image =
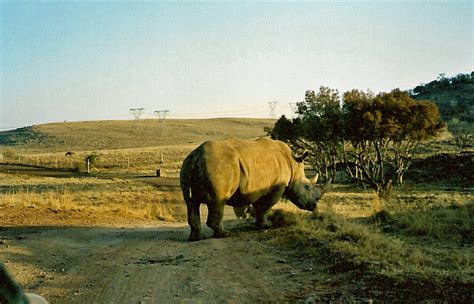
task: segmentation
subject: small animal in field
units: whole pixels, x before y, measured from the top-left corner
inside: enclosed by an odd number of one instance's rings
[[[66,158],[67,157],[70,157],[74,155],[76,153],[69,151],[65,153]]]
[[[36,294],[30,293],[24,293],[21,287],[15,282],[13,278],[7,270],[5,266],[0,262],[0,303],[25,304],[48,304],[48,302],[42,297]]]
[[[206,204],[208,208],[208,216],[206,224],[214,231],[213,237],[218,238],[229,236],[229,232],[224,229],[222,222],[225,205],[240,208],[252,205],[255,211],[256,223],[257,227],[269,227],[265,214],[274,205],[284,196],[301,209],[313,211],[317,202],[328,189],[330,180],[324,187],[317,187],[314,182],[305,177],[303,160],[308,156],[307,150],[302,156],[294,156],[289,146],[280,141],[263,138],[254,141],[230,140],[205,142],[190,153],[183,162],[180,172],[180,181],[184,199],[187,206],[188,223],[192,229],[188,240],[193,241],[201,240],[200,203]]]

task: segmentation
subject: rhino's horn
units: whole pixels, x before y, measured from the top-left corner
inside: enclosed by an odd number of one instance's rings
[[[317,181],[319,177],[319,173],[317,174],[312,178],[311,177],[310,182],[314,185],[316,185]]]

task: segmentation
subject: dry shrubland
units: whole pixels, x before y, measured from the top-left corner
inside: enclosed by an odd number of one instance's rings
[[[376,194],[361,187],[345,184],[335,184],[319,203],[317,213],[302,212],[288,202],[279,203],[270,217],[275,227],[263,236],[276,246],[289,249],[295,255],[330,265],[328,272],[339,274],[344,273],[355,275],[350,280],[358,280],[362,276],[377,288],[385,284],[393,290],[395,285],[405,290],[408,300],[418,299],[417,292],[433,292],[433,299],[461,300],[470,298],[469,288],[473,286],[473,262],[474,193],[472,189],[472,176],[468,176],[472,157],[452,166],[443,161],[457,158],[450,156],[437,163],[432,160],[423,162],[413,171],[411,183],[396,189],[389,201],[382,201]],[[273,124],[267,120],[170,121],[165,128],[168,135],[165,140],[156,121],[143,121],[135,128],[129,124],[105,122],[62,124],[49,124],[38,128],[50,137],[51,150],[33,143],[7,148],[3,152],[4,161],[16,162],[20,156],[22,163],[54,168],[75,168],[85,172],[84,159],[89,155],[96,154],[95,168],[90,175],[81,174],[64,178],[21,175],[0,173],[0,211],[7,215],[10,208],[39,211],[44,208],[52,213],[73,212],[87,216],[98,213],[115,218],[143,219],[165,221],[184,221],[186,217],[185,205],[178,189],[159,189],[132,178],[137,175],[153,175],[158,167],[164,176],[177,177],[181,163],[187,153],[204,140],[229,137],[254,138],[263,135],[263,126]],[[449,166],[459,174],[443,188],[443,172]],[[70,158],[63,155],[68,149],[75,152]],[[437,166],[442,168],[437,174],[433,174]],[[426,179],[439,176],[437,180]],[[104,141],[99,140],[101,133]]]
[[[162,191],[150,185],[118,178],[75,177],[65,178],[41,177],[31,177],[22,175],[0,174],[0,182],[3,186],[0,195],[0,207],[46,209],[50,210],[55,213],[66,211],[76,211],[86,215],[92,213],[111,214],[125,218],[129,217],[141,219],[152,219],[164,221],[172,221],[183,220],[185,216],[184,204],[181,204],[181,194],[175,191]]]
[[[474,260],[472,229],[474,225],[474,194],[470,192],[458,193],[454,195],[450,192],[437,191],[434,194],[425,190],[403,190],[391,204],[381,204],[375,194],[345,193],[346,201],[364,200],[362,204],[342,203],[339,195],[328,195],[323,198],[316,213],[301,212],[284,206],[275,210],[269,217],[275,228],[270,238],[276,246],[295,248],[296,255],[315,260],[315,263],[328,262],[331,267],[330,272],[351,274],[355,272],[357,277],[372,277],[372,290],[381,289],[392,289],[397,286],[406,293],[406,300],[423,299],[429,298],[461,301],[468,300],[472,295]],[[395,298],[400,299],[400,293]]]

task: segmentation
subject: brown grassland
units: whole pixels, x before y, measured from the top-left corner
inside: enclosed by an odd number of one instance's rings
[[[330,192],[323,197],[315,213],[300,211],[288,202],[279,202],[270,216],[274,228],[255,236],[259,241],[284,252],[287,257],[281,261],[304,259],[308,265],[319,264],[325,267],[320,274],[327,278],[327,289],[335,289],[330,297],[318,295],[318,287],[314,287],[312,295],[315,301],[375,299],[381,301],[440,301],[472,303],[474,286],[474,240],[472,228],[474,224],[474,182],[472,176],[465,176],[461,186],[447,176],[445,180],[424,181],[414,178],[408,179],[402,187],[396,188],[390,200],[383,203],[370,189],[345,183],[335,183]],[[32,174],[11,167],[0,172],[0,237],[3,227],[52,226],[98,226],[102,227],[147,226],[162,222],[186,223],[186,212],[176,180],[182,160],[192,149],[205,140],[233,137],[249,139],[265,136],[264,127],[273,125],[274,121],[261,119],[213,119],[209,120],[168,120],[164,126],[155,120],[58,123],[35,126],[27,130],[29,135],[23,141],[12,132],[2,134],[18,144],[2,146],[0,162],[13,164],[20,163],[44,168],[45,174],[36,173]],[[159,186],[153,178],[159,168],[163,178],[174,182]],[[89,155],[96,155],[88,174],[85,160]],[[305,300],[307,296],[289,296],[286,300]],[[32,277],[22,277],[17,273],[23,283],[31,284]],[[2,251],[0,242],[0,259],[10,256]],[[64,156],[67,150],[75,153],[71,157]],[[450,151],[451,146],[443,144],[444,151]],[[416,170],[435,170],[435,168],[418,168]],[[246,233],[245,229],[236,232],[240,235]],[[13,260],[8,265],[16,266]]]

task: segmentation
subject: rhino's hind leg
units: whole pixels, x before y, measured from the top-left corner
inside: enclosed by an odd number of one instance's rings
[[[246,219],[247,217],[247,212],[246,214],[247,206],[243,206],[241,207],[233,207],[233,209],[237,219]]]
[[[188,240],[191,241],[198,241],[202,239],[201,232],[200,206],[199,202],[198,202],[193,199],[188,200],[190,201],[186,201],[188,218],[188,224],[189,224],[191,228],[191,232]]]
[[[267,211],[271,209],[280,199],[285,189],[283,187],[279,187],[274,189],[271,193],[267,195],[262,197],[257,201],[253,204],[256,220],[256,224],[257,228],[262,228],[264,229],[269,228],[273,225],[267,220],[266,215]]]
[[[218,202],[216,203],[209,203],[208,206],[208,218],[206,223],[214,232],[213,237],[216,238],[222,238],[230,236],[230,233],[226,230],[224,228],[223,224],[222,224],[224,212],[225,202]]]

